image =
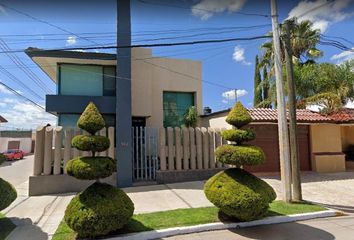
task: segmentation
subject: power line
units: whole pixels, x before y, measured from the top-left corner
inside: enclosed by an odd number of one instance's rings
[[[264,35],[262,36],[247,37],[233,38],[218,39],[200,40],[180,42],[165,43],[145,44],[138,44],[123,46],[115,46],[111,45],[103,46],[97,46],[79,47],[65,48],[47,49],[43,49],[43,51],[65,51],[84,50],[107,49],[116,49],[137,48],[141,48],[166,47],[176,46],[197,45],[202,44],[219,43],[228,42],[245,41],[249,41],[261,39],[268,39],[273,37],[268,35]],[[25,48],[20,50],[15,50],[1,51],[0,53],[12,53],[25,52]]]
[[[35,92],[21,81],[7,70],[4,67],[0,66],[0,72],[1,72],[13,81],[20,85],[25,89],[30,92],[33,96],[35,96],[40,99],[43,100],[45,100]]]
[[[27,68],[25,64],[18,58],[16,54],[12,54],[8,51],[11,51],[11,50],[7,45],[1,38],[0,41],[0,48],[5,51],[7,51],[5,53],[10,59],[13,62],[32,80],[34,81],[39,88],[43,90],[44,93],[48,93],[51,92],[47,86],[45,84],[31,69]]]
[[[3,7],[11,10],[17,13],[27,17],[31,19],[45,24],[55,28],[62,31],[70,34],[75,36],[79,38],[95,44],[97,44],[97,43],[91,40],[76,34],[73,32],[67,30],[59,26],[53,24],[47,21],[40,19],[29,14],[19,10],[13,7],[11,7],[5,4],[1,3],[0,6],[4,6]]]
[[[164,3],[158,3],[150,2],[143,0],[137,0],[140,2],[144,4],[154,5],[158,5],[170,7],[184,9],[191,9],[190,7],[186,7],[175,5],[168,4]],[[241,11],[238,11],[234,13],[236,14],[248,16],[256,16],[270,18],[271,16],[267,14],[249,13]],[[197,8],[193,7],[194,9],[206,12],[213,13],[215,12],[207,9]]]
[[[11,92],[20,97],[21,98],[22,98],[31,103],[37,107],[45,111],[45,108],[32,100],[21,94],[9,86],[2,82],[0,82],[0,85],[4,86],[7,89]],[[51,114],[55,116],[56,116],[55,114],[51,113],[49,114]]]

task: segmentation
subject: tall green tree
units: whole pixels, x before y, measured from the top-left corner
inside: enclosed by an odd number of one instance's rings
[[[296,18],[294,18],[289,20],[291,28],[290,29],[291,41],[293,56],[293,61],[295,65],[298,64],[302,65],[306,63],[310,63],[324,54],[316,47],[320,40],[320,31],[317,29],[313,29],[313,23],[309,21],[298,22]],[[273,42],[271,41],[265,43],[260,47],[263,51],[260,63],[261,67],[268,69],[267,73],[269,88],[268,94],[267,98],[264,98],[262,104],[259,104],[263,106],[270,103],[276,104],[276,100],[275,87],[275,82],[271,79],[273,79],[274,69],[274,64],[273,60],[274,54]],[[285,64],[284,48],[282,47],[282,51],[281,56],[282,62]],[[281,28],[282,35],[284,35],[285,31],[284,27]]]
[[[262,81],[260,71],[259,62],[259,58],[257,54],[256,56],[255,63],[255,67],[254,84],[254,101],[253,99],[254,106],[256,106],[263,101],[263,96],[261,82]]]
[[[309,104],[315,104],[322,107],[322,113],[330,113],[338,110],[347,104],[349,100],[354,100],[354,71],[353,73],[354,65],[354,61],[349,61],[338,65],[329,63],[311,64],[296,65],[294,70],[297,92],[297,99],[299,107],[303,107]]]

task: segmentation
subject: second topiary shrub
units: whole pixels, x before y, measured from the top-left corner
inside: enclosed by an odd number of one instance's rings
[[[77,232],[79,238],[92,238],[105,235],[121,228],[128,223],[134,212],[134,204],[125,192],[117,188],[107,184],[98,182],[100,178],[105,178],[111,175],[116,169],[116,161],[109,157],[97,157],[95,152],[101,152],[107,150],[110,145],[109,138],[95,135],[97,131],[101,130],[105,125],[104,119],[94,104],[90,103],[81,116],[78,122],[78,126],[92,135],[80,135],[73,138],[72,145],[82,151],[90,151],[93,156],[87,157],[78,157],[69,161],[66,165],[66,170],[68,174],[76,178],[84,180],[96,180],[96,182],[71,200],[65,212],[64,220],[70,228]]]
[[[0,211],[8,207],[17,197],[17,193],[14,187],[8,182],[1,178],[0,179]]]
[[[250,129],[242,128],[253,120],[246,109],[238,102],[227,116],[226,121],[236,128],[224,131],[220,134],[225,139],[233,143],[229,145],[223,145],[217,148],[215,152],[216,160],[229,165],[233,165],[234,167],[218,173],[209,179],[204,186],[204,190],[206,197],[226,215],[244,221],[248,221],[258,219],[266,215],[269,205],[276,197],[274,190],[267,183],[241,168],[245,165],[255,165],[262,164],[265,160],[265,155],[260,147],[249,145],[243,143],[255,139],[255,133]]]

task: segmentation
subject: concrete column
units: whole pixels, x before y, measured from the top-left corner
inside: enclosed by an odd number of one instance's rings
[[[181,129],[179,127],[175,127],[175,152],[176,166],[176,170],[182,170],[182,154],[181,137]]]
[[[215,153],[214,155],[215,147],[215,133],[213,129],[212,128],[208,128],[209,138],[209,160],[210,168],[213,169],[214,169],[216,164],[215,159]]]
[[[160,169],[161,171],[165,171],[166,169],[166,139],[165,134],[166,136],[165,128],[160,128],[159,133],[159,149],[160,165]]]
[[[63,157],[64,165],[63,163],[64,168],[64,172],[66,175],[66,166],[67,162],[71,159],[72,155],[72,149],[71,144],[73,133],[73,129],[68,128],[70,129],[65,129],[64,134],[64,159]]]
[[[202,134],[200,128],[196,127],[198,128],[195,128],[196,142],[197,158],[197,169],[203,169],[203,161],[202,144]]]
[[[209,135],[207,129],[203,127],[204,128],[201,128],[202,135],[203,153],[203,167],[204,169],[208,169],[209,167]]]
[[[190,148],[189,133],[189,129],[185,127],[184,126],[182,131],[183,133],[183,168],[184,170],[188,170],[189,168],[189,163],[190,151],[189,146]]]
[[[194,128],[190,127],[189,130],[190,146],[190,166],[192,170],[195,170],[196,168],[196,150],[195,137],[195,133]]]
[[[114,133],[114,129],[113,127],[109,127],[108,130],[108,137],[110,141],[110,146],[108,150],[108,156],[114,159],[116,157],[114,156],[115,150],[114,152],[115,148],[114,135],[115,131]]]
[[[116,91],[116,139],[117,143],[116,146],[117,168],[118,173],[117,176],[117,186],[122,187],[127,187],[132,186],[133,176],[132,135],[132,127],[131,78],[131,48],[123,48],[123,46],[131,46],[131,17],[130,0],[119,0],[117,3],[117,44]]]
[[[170,171],[175,169],[174,160],[175,153],[174,150],[173,132],[173,128],[169,127],[167,129],[168,151],[168,170]]]
[[[220,133],[220,129],[215,129],[215,149],[220,146],[221,146],[221,141],[222,141]],[[222,163],[218,161],[216,161],[216,164],[218,168],[221,168],[222,167]]]
[[[62,158],[61,154],[62,146],[62,127],[59,126],[55,128],[54,137],[55,141],[54,146],[55,146],[54,153],[54,168],[53,173],[54,175],[58,175],[61,174],[61,162]]]
[[[36,129],[35,144],[34,156],[33,175],[36,176],[41,175],[43,171],[44,151],[45,131],[45,127],[39,127]]]
[[[52,164],[52,154],[53,136],[53,127],[49,127],[51,126],[45,128],[45,135],[44,154],[44,164],[43,171],[44,175],[49,175],[51,174]]]

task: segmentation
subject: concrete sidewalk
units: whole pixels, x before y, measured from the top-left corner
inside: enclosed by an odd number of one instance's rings
[[[18,226],[8,237],[9,240],[18,239],[50,239],[63,218],[65,210],[67,205],[75,194],[65,194],[31,197],[27,197],[28,185],[28,181],[16,186],[19,196],[13,204],[3,212],[15,222]],[[197,181],[195,182],[189,182],[161,185],[143,186],[127,188],[124,189],[134,202],[135,206],[135,214],[186,208],[208,207],[213,205],[206,198],[203,191],[204,181]],[[354,213],[354,173],[352,172],[329,174],[305,173],[302,174],[303,188],[304,199],[326,205],[331,208],[342,210],[348,213]],[[261,178],[270,183],[280,197],[280,184],[279,177],[275,176],[264,176]]]

